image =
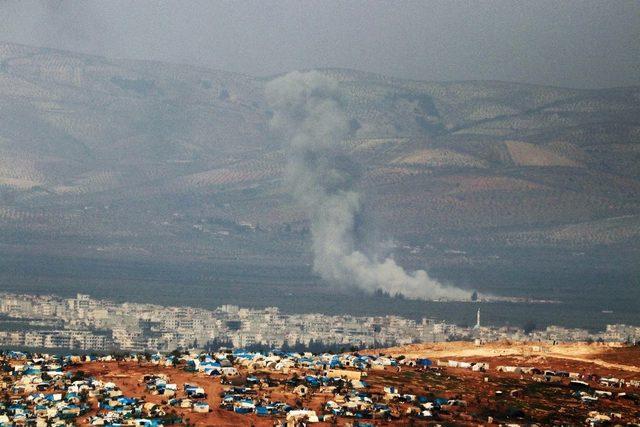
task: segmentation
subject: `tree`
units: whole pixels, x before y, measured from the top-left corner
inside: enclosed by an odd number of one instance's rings
[[[80,370],[76,371],[75,371],[72,376],[71,379],[72,382],[75,381],[83,380],[85,376],[85,375],[84,371]]]
[[[534,331],[537,327],[537,326],[535,322],[531,320],[528,320],[523,327],[524,333],[528,335]]]
[[[230,94],[228,90],[226,88],[222,88],[219,93],[218,99],[219,97],[219,99],[224,101],[229,99],[230,98]]]
[[[356,118],[352,118],[349,122],[349,133],[351,136],[355,136],[356,132],[362,127],[360,123]]]

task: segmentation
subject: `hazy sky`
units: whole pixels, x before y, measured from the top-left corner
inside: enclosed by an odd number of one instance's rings
[[[256,75],[267,75],[295,69],[319,67],[345,67],[422,80],[451,80],[492,79],[578,87],[601,87],[640,84],[640,0],[514,1],[293,1],[128,1],[114,0],[92,1],[28,1],[0,0],[0,40],[75,50],[109,56],[186,63]]]

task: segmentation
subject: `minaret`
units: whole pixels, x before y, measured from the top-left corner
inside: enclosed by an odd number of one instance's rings
[[[477,319],[475,327],[475,329],[479,329],[480,327],[480,309],[478,309],[477,312]]]

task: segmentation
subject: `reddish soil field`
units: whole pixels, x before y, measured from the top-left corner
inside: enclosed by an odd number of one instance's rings
[[[530,374],[506,373],[495,370],[498,365],[533,366],[543,370],[563,371],[629,379],[640,379],[640,349],[629,347],[612,348],[603,346],[569,345],[531,351],[533,344],[519,343],[503,343],[477,347],[467,343],[449,343],[433,345],[411,346],[377,351],[374,353],[428,357],[434,360],[453,360],[490,363],[488,372],[475,372],[469,369],[446,367],[428,370],[409,367],[370,370],[365,380],[372,386],[367,390],[374,397],[384,395],[384,386],[397,386],[402,393],[462,400],[467,406],[445,407],[439,414],[439,423],[452,422],[459,425],[476,425],[480,422],[487,424],[490,419],[501,422],[557,424],[561,423],[582,424],[592,410],[609,415],[621,414],[618,422],[638,422],[640,415],[640,388],[630,387],[619,389],[609,388],[589,379],[589,384],[594,389],[613,392],[613,397],[602,397],[596,402],[585,404],[574,396],[567,377],[558,382],[536,382]],[[185,397],[182,388],[184,383],[197,384],[205,389],[211,412],[204,414],[193,413],[190,409],[175,408],[176,413],[191,424],[202,426],[273,426],[276,418],[237,414],[220,408],[223,386],[218,378],[174,368],[134,362],[86,363],[75,368],[101,379],[111,381],[118,385],[126,396],[142,398],[149,402],[162,403],[165,397],[150,394],[141,379],[144,375],[161,373],[167,375],[170,382],[178,385],[178,397]],[[259,396],[313,409],[320,415],[325,402],[333,399],[334,395],[317,393],[302,399],[285,386],[258,389]],[[426,425],[427,421],[409,418],[405,414],[410,405],[405,403],[390,403],[392,410],[402,418],[395,420],[369,420],[375,425]],[[271,372],[250,372],[259,377],[269,376],[277,381],[292,377],[294,372],[300,375],[317,372],[302,370],[292,371],[287,375]],[[336,425],[351,425],[355,420],[347,418],[338,418]],[[240,384],[249,373],[241,369],[241,376],[235,380]],[[618,392],[626,392],[628,397],[616,397]],[[332,425],[327,422],[314,425]]]

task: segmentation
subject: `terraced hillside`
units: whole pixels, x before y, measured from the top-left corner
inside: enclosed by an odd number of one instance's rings
[[[178,260],[203,263],[236,262],[305,267],[310,262],[306,221],[280,184],[286,157],[266,127],[270,114],[262,97],[265,79],[180,65],[111,59],[4,43],[0,48],[0,251],[15,256],[49,255],[98,259]],[[343,148],[353,161],[367,209],[362,232],[378,252],[393,251],[400,262],[410,267],[428,267],[440,275],[477,288],[509,287],[475,274],[475,269],[514,268],[515,275],[523,265],[540,273],[612,269],[635,272],[639,260],[640,214],[640,87],[599,90],[577,90],[498,82],[461,82],[439,83],[402,80],[355,71],[320,70],[337,78],[353,132]]]

